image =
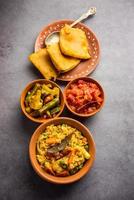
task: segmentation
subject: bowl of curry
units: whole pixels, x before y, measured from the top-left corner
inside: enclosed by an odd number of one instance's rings
[[[93,164],[95,157],[95,144],[92,136],[90,132],[84,125],[77,121],[70,118],[62,117],[60,118],[50,119],[38,127],[35,131],[31,138],[29,146],[29,154],[31,163],[33,168],[40,177],[45,180],[52,183],[59,184],[66,184],[74,182],[78,180],[84,176],[91,168]]]
[[[41,123],[45,122],[45,121],[59,116],[62,112],[64,108],[64,99],[62,91],[60,87],[54,82],[49,80],[42,79],[38,79],[31,82],[26,86],[21,95],[21,101],[20,99],[21,108],[26,117],[35,122]]]
[[[80,117],[89,117],[94,115],[99,112],[102,108],[104,104],[105,97],[103,88],[102,87],[98,81],[88,77],[81,77],[73,80],[68,83],[64,90],[64,95],[65,103],[69,111],[76,115]]]

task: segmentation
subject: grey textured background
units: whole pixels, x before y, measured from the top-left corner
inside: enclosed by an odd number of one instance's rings
[[[70,0],[66,1],[60,0],[12,0],[0,1],[0,2],[0,200],[43,200],[60,199],[69,200],[130,200],[134,199],[134,104],[134,30],[134,0],[112,0]],[[87,8],[94,5],[97,7],[97,15],[85,22],[96,34],[100,40],[101,48],[101,60],[96,70],[91,76],[98,80],[103,85],[106,95],[106,101],[104,109],[97,115],[89,119],[83,120],[83,123],[89,127],[92,133],[96,143],[97,151],[96,161],[90,173],[77,183],[65,186],[52,185],[41,180],[34,172],[30,164],[28,154],[28,147],[30,138],[33,132],[38,125],[31,122],[22,115],[19,102],[20,95],[22,90],[28,82],[41,76],[29,62],[27,57],[32,52],[36,37],[43,26],[55,20],[67,18],[74,19],[87,10]],[[63,115],[73,117],[69,112],[65,111]]]

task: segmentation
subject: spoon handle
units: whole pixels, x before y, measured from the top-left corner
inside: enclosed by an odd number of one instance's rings
[[[96,14],[96,7],[91,7],[86,13],[82,14],[82,16],[76,20],[70,25],[71,27],[75,26],[75,25],[88,17],[88,16]]]

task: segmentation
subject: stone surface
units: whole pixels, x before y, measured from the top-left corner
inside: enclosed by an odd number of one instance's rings
[[[134,61],[134,44],[133,40],[134,34],[134,0],[120,0],[116,1],[104,0],[81,0],[64,1],[58,0],[31,0],[23,1],[25,0],[4,1],[0,0],[0,108],[0,166],[0,199],[3,200],[40,200],[44,199],[49,200],[54,199],[63,200],[130,200],[134,199],[134,121],[134,108],[133,104],[134,98],[134,69],[133,65]],[[19,102],[20,96],[22,90],[28,82],[41,76],[33,67],[29,62],[27,57],[33,50],[35,39],[42,27],[55,20],[68,18],[74,19],[87,10],[91,6],[97,6],[97,15],[85,22],[96,34],[100,40],[101,48],[101,60],[96,70],[91,76],[99,81],[103,85],[106,95],[106,101],[105,106],[101,112],[92,118],[81,121],[90,128],[96,143],[97,152],[95,164],[90,173],[77,183],[71,185],[63,186],[53,185],[43,181],[37,176],[30,165],[28,153],[28,147],[30,138],[33,132],[38,125],[31,122],[22,115]],[[80,120],[72,115],[66,110],[63,115],[73,117]]]

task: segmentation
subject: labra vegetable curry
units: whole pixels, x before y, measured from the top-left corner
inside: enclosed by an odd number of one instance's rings
[[[36,83],[33,88],[29,90],[26,96],[25,101],[25,109],[27,113],[31,116],[35,118],[46,118],[46,119],[55,117],[60,111],[61,110],[60,103],[60,91],[58,87],[53,87],[51,83],[47,84]]]
[[[44,170],[49,173],[55,176],[67,176],[72,175],[79,171],[83,166],[86,161],[86,160],[90,159],[89,148],[87,138],[83,136],[81,132],[75,128],[72,127],[66,124],[55,125],[51,125],[46,127],[45,131],[40,135],[37,141],[37,154],[36,156],[39,163]]]

